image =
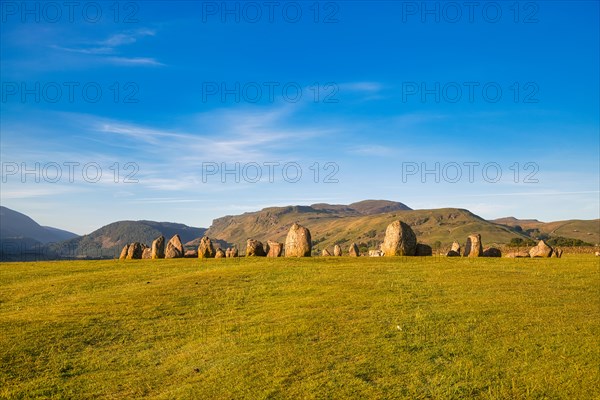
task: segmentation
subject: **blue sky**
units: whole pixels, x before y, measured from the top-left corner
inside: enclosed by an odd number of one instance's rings
[[[2,205],[28,214],[41,223],[84,234],[121,219],[172,221],[206,228],[214,218],[275,205],[352,202],[367,199],[394,199],[414,208],[461,207],[486,218],[512,216],[545,220],[600,218],[599,45],[598,2],[481,2],[471,10],[461,2],[227,2],[194,2],[190,1],[82,2],[71,10],[61,2],[1,2],[1,117]]]

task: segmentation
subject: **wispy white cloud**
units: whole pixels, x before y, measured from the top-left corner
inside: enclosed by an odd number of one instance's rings
[[[378,157],[385,156],[390,156],[395,154],[396,150],[388,146],[369,144],[354,146],[350,147],[347,151],[352,154],[367,156],[374,156]]]
[[[105,62],[117,65],[128,66],[163,66],[164,64],[151,57],[138,57],[124,56],[120,54],[120,48],[133,44],[145,37],[157,35],[154,30],[142,28],[140,29],[117,33],[110,36],[105,39],[94,41],[81,43],[75,46],[50,45],[51,48],[67,52],[86,55],[98,56]]]
[[[50,45],[51,48],[68,52],[75,53],[93,55],[106,55],[114,53],[114,48],[110,47],[90,47],[86,48],[84,47],[80,48],[76,48],[66,47],[55,45]]]
[[[375,93],[379,92],[384,88],[383,84],[377,82],[373,82],[366,81],[362,82],[353,82],[341,83],[338,85],[339,89],[345,91],[349,91],[369,93]]]
[[[112,64],[127,66],[163,66],[166,65],[162,63],[153,58],[139,57],[135,58],[121,57],[109,57],[105,59]]]

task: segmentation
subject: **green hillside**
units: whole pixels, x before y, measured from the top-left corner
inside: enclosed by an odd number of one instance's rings
[[[139,242],[149,245],[159,236],[163,235],[168,241],[174,234],[179,234],[183,242],[189,241],[204,234],[206,230],[202,228],[194,228],[181,224],[150,221],[120,221],[105,226],[87,235],[53,245],[49,249],[49,253],[54,253],[62,257],[114,258],[118,256],[124,245],[134,242]]]
[[[592,220],[570,220],[550,222],[543,222],[535,220],[522,220],[510,217],[493,220],[492,222],[511,227],[520,227],[521,230],[531,236],[537,236],[544,234],[554,237],[558,236],[577,239],[596,245],[600,244],[600,219]]]
[[[353,242],[362,243],[364,247],[375,249],[382,242],[387,225],[395,219],[400,219],[409,224],[417,235],[419,241],[434,246],[438,241],[444,248],[456,240],[464,244],[468,235],[474,233],[481,233],[484,245],[507,243],[513,238],[526,236],[516,232],[510,228],[487,221],[466,210],[452,208],[428,210],[400,210],[380,214],[366,215],[351,212],[346,209],[338,210],[319,205],[319,207],[309,206],[295,206],[266,208],[260,211],[215,219],[207,232],[208,236],[240,245],[243,250],[247,238],[254,238],[260,240],[269,240],[284,241],[288,229],[296,221],[310,229],[316,252],[321,249],[338,244],[346,246]]]

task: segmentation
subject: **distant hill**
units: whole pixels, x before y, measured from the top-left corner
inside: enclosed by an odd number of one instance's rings
[[[150,246],[154,239],[162,235],[168,240],[175,234],[179,234],[183,243],[187,242],[204,235],[206,228],[194,228],[183,224],[149,221],[141,221],[121,221],[109,224],[89,234],[66,241],[51,247],[51,251],[62,257],[114,258],[119,254],[124,245],[134,242],[140,242]]]
[[[0,206],[0,238],[4,239],[17,238],[22,238],[32,239],[40,243],[44,244],[52,242],[57,242],[73,238],[79,236],[71,232],[55,228],[42,226],[26,215],[3,206]]]
[[[136,241],[150,245],[155,238],[163,234],[167,240],[178,233],[187,248],[197,247],[200,237],[206,234],[214,240],[215,246],[226,247],[236,244],[243,254],[247,239],[284,241],[290,226],[296,221],[310,229],[315,253],[319,253],[321,249],[339,244],[345,249],[354,241],[364,250],[377,248],[382,241],[388,224],[398,218],[412,226],[420,242],[436,247],[447,248],[456,239],[464,247],[467,236],[472,233],[481,233],[484,246],[506,244],[517,238],[525,240],[543,237],[576,239],[593,244],[600,243],[600,220],[575,220],[551,222],[543,222],[533,219],[520,219],[509,217],[488,221],[464,209],[450,208],[423,210],[414,210],[402,203],[384,200],[367,200],[345,205],[320,203],[307,206],[270,207],[258,211],[226,216],[215,219],[209,229],[191,227],[183,224],[149,221],[120,221],[109,224],[87,235],[81,236],[55,228],[41,226],[28,216],[0,206],[0,238],[2,242],[0,260],[24,260],[66,258],[112,258],[117,257],[124,245]]]
[[[45,246],[50,243],[60,242],[77,237],[74,233],[51,227],[42,226],[26,215],[3,206],[0,206],[0,260],[22,260],[33,259],[37,257],[36,255],[42,253]]]
[[[475,232],[481,234],[484,244],[497,244],[508,243],[513,237],[527,238],[525,234],[515,232],[512,228],[487,221],[467,210],[451,208],[430,210],[413,210],[401,203],[378,201],[365,201],[345,206],[339,205],[316,204],[311,206],[272,207],[236,216],[228,216],[215,219],[206,234],[213,238],[237,244],[243,251],[247,237],[265,241],[269,240],[284,241],[289,227],[296,221],[310,229],[316,251],[337,244],[347,247],[351,242],[361,243],[363,247],[374,249],[382,242],[387,225],[395,219],[400,219],[411,225],[420,242],[432,245],[449,246],[455,239],[464,244],[468,235]],[[385,212],[389,207],[396,207],[395,211]]]
[[[491,222],[509,227],[516,230],[518,232],[522,232],[531,237],[538,237],[543,234],[553,237],[564,237],[578,239],[593,244],[600,244],[600,219],[590,220],[570,220],[550,222],[543,222],[533,219],[519,219],[512,217],[506,217],[493,220]]]

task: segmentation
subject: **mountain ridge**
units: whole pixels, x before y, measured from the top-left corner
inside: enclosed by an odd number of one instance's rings
[[[215,218],[209,228],[196,228],[179,223],[144,220],[126,220],[110,223],[88,234],[45,244],[32,238],[13,236],[8,242],[6,234],[2,236],[2,256],[6,253],[43,253],[41,258],[112,258],[117,256],[124,245],[136,241],[149,245],[158,236],[163,235],[167,239],[178,233],[186,247],[194,248],[203,235],[209,236],[221,247],[236,245],[243,251],[247,239],[284,241],[290,225],[297,221],[311,230],[315,252],[325,248],[331,248],[336,244],[346,246],[353,242],[359,244],[363,250],[376,248],[383,238],[387,225],[395,219],[400,219],[412,226],[420,242],[437,247],[444,247],[456,240],[463,244],[470,233],[481,233],[484,245],[500,245],[508,243],[515,238],[530,239],[545,235],[575,238],[595,244],[600,242],[600,220],[572,220],[549,222],[542,222],[535,219],[518,219],[510,216],[488,221],[466,209],[448,208],[414,210],[402,203],[388,200],[365,200],[346,205],[340,204],[317,203],[310,205],[291,205],[280,207],[267,207],[260,210]],[[71,233],[57,228],[42,227],[27,215],[13,211],[27,224],[34,224],[52,234]],[[13,210],[3,207],[2,232],[7,234],[5,215]]]

